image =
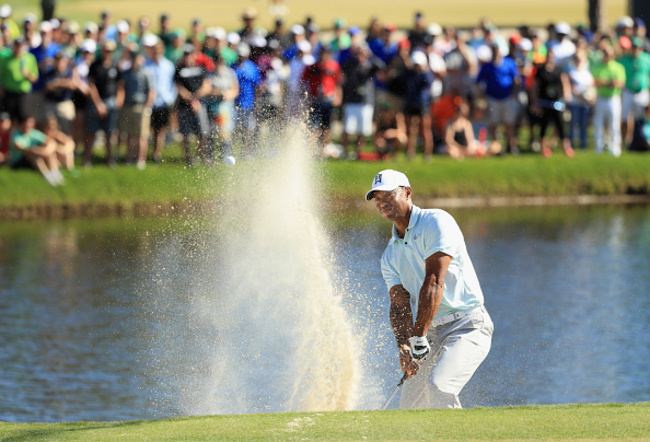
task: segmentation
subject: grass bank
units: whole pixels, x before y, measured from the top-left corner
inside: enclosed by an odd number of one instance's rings
[[[435,157],[431,163],[426,163],[420,158],[411,161],[401,158],[383,162],[341,161],[321,161],[316,164],[322,178],[319,190],[323,198],[344,209],[363,207],[363,196],[375,174],[381,169],[392,168],[406,172],[410,178],[416,200],[460,198],[469,199],[539,197],[576,197],[581,196],[613,197],[629,195],[650,195],[650,155],[626,153],[620,158],[579,151],[574,159],[569,159],[558,153],[549,159],[533,154],[492,158],[470,159],[460,162],[444,157]],[[79,177],[68,176],[65,186],[52,188],[36,173],[30,170],[0,170],[0,219],[53,218],[106,215],[175,213],[202,210],[207,203],[222,198],[226,185],[256,174],[261,162],[239,162],[232,168],[220,164],[210,168],[202,166],[187,168],[180,160],[180,153],[171,149],[167,162],[149,165],[143,172],[132,166],[118,165],[113,171],[100,162],[91,169],[79,169]]]
[[[463,410],[405,410],[256,414],[194,417],[147,421],[111,422],[84,422],[41,424],[0,423],[0,438],[4,441],[47,440],[83,441],[92,440],[186,440],[190,441],[213,440],[531,440],[612,439],[646,440],[650,434],[650,403],[632,404],[573,405],[478,408]]]

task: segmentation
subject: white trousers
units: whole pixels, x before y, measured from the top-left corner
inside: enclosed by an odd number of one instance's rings
[[[596,153],[602,153],[606,147],[613,155],[617,157],[621,155],[621,117],[622,113],[621,106],[621,99],[620,95],[616,95],[610,98],[605,98],[599,97],[595,104],[593,121]],[[608,139],[605,141],[605,129],[607,127]]]
[[[431,345],[431,353],[420,367],[417,374],[406,381],[403,386],[400,401],[400,408],[409,409],[440,408],[462,408],[459,398],[460,392],[471,378],[490,350],[494,325],[485,307],[479,307],[470,314],[456,321],[437,327],[431,327],[427,333],[427,337]]]

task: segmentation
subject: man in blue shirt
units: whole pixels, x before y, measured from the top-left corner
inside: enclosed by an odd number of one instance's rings
[[[517,116],[520,110],[520,105],[517,99],[517,92],[522,81],[516,64],[512,58],[502,56],[500,46],[495,44],[490,47],[492,51],[492,61],[483,65],[478,74],[476,82],[479,87],[478,96],[487,100],[488,131],[493,141],[497,140],[497,127],[503,125],[505,129],[505,136],[508,150],[513,154],[518,154],[517,138],[514,128]]]
[[[256,100],[257,90],[263,80],[259,68],[249,59],[250,53],[250,48],[246,43],[241,43],[238,48],[239,61],[233,67],[239,83],[239,94],[235,101],[236,111],[236,126],[235,131],[236,135],[242,139],[244,147],[244,154],[250,154],[253,147],[254,136],[256,125],[255,115],[254,113]]]
[[[490,351],[493,329],[493,324],[484,306],[484,297],[460,228],[450,214],[440,209],[422,209],[414,205],[409,180],[403,173],[388,169],[380,172],[373,179],[371,190],[366,193],[366,201],[374,200],[377,209],[383,218],[393,223],[392,236],[381,259],[381,269],[390,297],[390,318],[399,350],[400,364],[405,376],[409,379],[404,385],[400,402],[401,408],[462,408],[458,395]]]
[[[46,118],[45,87],[45,83],[46,73],[54,68],[54,57],[60,51],[60,46],[53,41],[53,31],[52,26],[49,21],[45,21],[40,24],[39,29],[42,41],[39,46],[30,50],[36,59],[38,64],[39,74],[39,80],[33,85],[32,92],[32,101],[33,115],[35,116],[37,124],[44,122]]]

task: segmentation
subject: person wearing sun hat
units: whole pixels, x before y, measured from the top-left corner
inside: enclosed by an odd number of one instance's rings
[[[381,259],[381,270],[390,298],[390,320],[397,344],[400,364],[407,380],[404,384],[400,401],[400,408],[462,408],[458,395],[486,357],[490,349],[494,325],[484,305],[484,296],[459,226],[449,213],[440,209],[422,209],[413,203],[413,190],[407,176],[403,172],[387,169],[376,174],[364,199],[374,202],[379,214],[393,225],[391,237]]]

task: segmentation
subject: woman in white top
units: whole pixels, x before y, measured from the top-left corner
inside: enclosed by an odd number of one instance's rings
[[[578,50],[573,57],[572,65],[568,72],[571,86],[572,100],[568,105],[571,115],[569,138],[574,146],[578,146],[575,142],[576,130],[579,136],[579,145],[580,149],[585,149],[587,142],[587,130],[589,123],[589,119],[593,106],[595,97],[594,80],[589,68],[589,64],[586,53],[582,50]]]

